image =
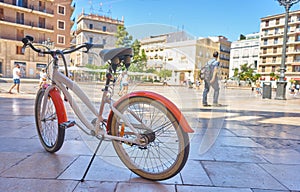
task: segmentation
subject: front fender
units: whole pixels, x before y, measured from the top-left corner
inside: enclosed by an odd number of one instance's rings
[[[114,107],[117,107],[119,103],[120,103],[124,100],[134,97],[144,97],[149,98],[155,100],[159,102],[168,108],[173,114],[184,131],[188,133],[193,133],[194,131],[189,125],[184,116],[175,104],[174,104],[168,99],[163,96],[153,92],[147,91],[137,91],[128,94],[122,97],[116,102],[114,103]],[[113,116],[113,112],[111,111],[108,118],[108,129],[111,125],[112,118]]]
[[[67,115],[65,107],[59,91],[55,88],[54,88],[49,91],[49,95],[50,95],[55,107],[57,115],[59,125],[60,124],[68,121],[67,119]]]

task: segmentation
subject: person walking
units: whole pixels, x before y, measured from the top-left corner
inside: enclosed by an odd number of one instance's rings
[[[210,70],[205,73],[204,82],[203,100],[202,101],[203,106],[206,107],[210,106],[207,101],[207,96],[209,92],[210,88],[210,86],[214,89],[213,102],[213,106],[220,106],[222,105],[218,103],[219,91],[220,90],[219,86],[218,77],[218,73],[219,61],[217,61],[219,53],[216,50],[213,54],[213,58],[206,64],[207,66],[205,70]]]
[[[119,96],[121,96],[127,94],[128,90],[129,82],[129,77],[127,73],[127,71],[123,71],[121,76],[120,79],[121,91],[120,89]]]
[[[44,68],[40,71],[40,79],[39,86],[41,89],[43,85],[46,84],[47,76],[47,74]]]
[[[20,82],[21,74],[20,65],[18,64],[16,64],[13,70],[13,84],[10,88],[8,92],[8,93],[12,94],[12,89],[14,89],[15,86],[17,90],[17,93],[20,93]]]

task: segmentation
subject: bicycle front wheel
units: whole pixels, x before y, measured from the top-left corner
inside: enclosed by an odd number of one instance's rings
[[[172,112],[172,109],[168,109],[164,105],[157,101],[147,97],[139,96],[141,97],[130,97],[121,102],[117,107],[117,108],[130,122],[136,129],[141,136],[145,140],[145,144],[141,145],[136,145],[118,141],[113,141],[113,145],[118,155],[122,161],[131,171],[144,178],[151,180],[164,180],[172,177],[179,173],[185,164],[187,160],[189,152],[189,140],[188,135],[181,127]],[[136,138],[135,134],[129,129],[121,119],[114,115],[112,119],[111,128],[111,134],[115,136],[121,136],[125,138]]]
[[[45,90],[41,89],[37,92],[37,96],[35,102],[35,116],[36,126],[39,138],[42,144],[46,151],[53,153],[57,151],[61,148],[64,141],[65,133],[65,129],[61,128],[59,128],[59,125],[55,106],[52,99],[50,95],[45,95]],[[42,109],[44,97],[48,97],[47,100],[47,104],[45,108],[45,116],[42,120],[41,116],[42,114]]]

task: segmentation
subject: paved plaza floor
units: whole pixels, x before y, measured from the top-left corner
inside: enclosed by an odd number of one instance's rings
[[[75,127],[66,130],[66,136],[64,144],[61,150],[54,154],[47,153],[42,147],[37,136],[34,119],[34,100],[37,89],[37,83],[22,83],[20,94],[7,94],[10,83],[0,83],[0,191],[11,192],[44,191],[78,191],[151,192],[155,191],[172,192],[228,192],[275,192],[300,191],[300,95],[294,96],[287,94],[287,100],[274,100],[274,91],[271,99],[264,99],[247,89],[221,89],[220,100],[224,107],[209,107],[205,108],[201,106],[202,89],[191,89],[186,87],[156,86],[147,86],[141,85],[131,86],[129,90],[145,90],[154,91],[162,94],[174,102],[182,111],[195,132],[190,134],[191,146],[189,158],[183,170],[176,176],[168,180],[157,182],[150,181],[143,179],[126,169],[120,161],[110,159],[115,153],[110,142],[104,142],[84,182],[80,182],[96,145],[93,139],[86,136]],[[82,84],[84,88],[92,98],[100,98],[101,94],[100,88]],[[212,90],[208,100],[212,101]]]

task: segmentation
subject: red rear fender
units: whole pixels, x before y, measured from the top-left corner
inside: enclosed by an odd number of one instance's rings
[[[115,107],[124,100],[125,100],[132,97],[144,97],[149,98],[155,100],[159,102],[168,108],[173,114],[179,122],[178,122],[184,131],[188,133],[193,133],[194,131],[189,125],[184,116],[175,104],[174,104],[169,100],[163,96],[153,92],[145,91],[136,91],[138,92],[133,92],[126,95],[121,98],[115,103],[114,104]],[[106,127],[110,127],[111,122],[113,114],[113,112],[111,111],[108,118],[108,126]]]

